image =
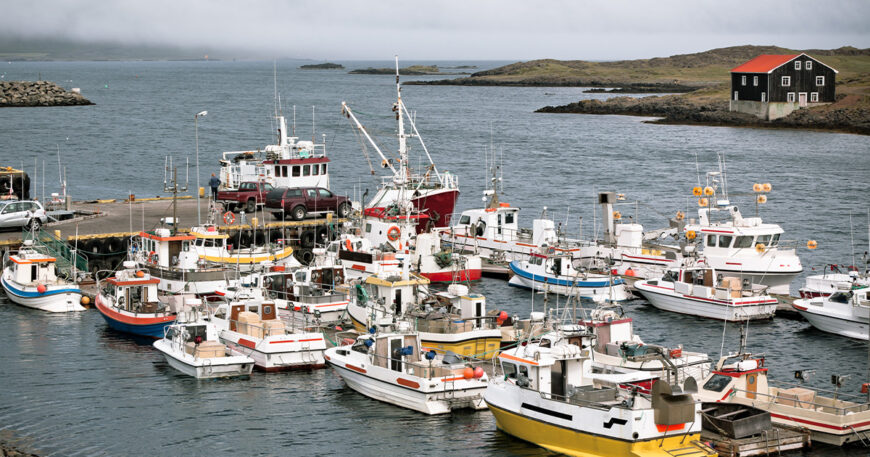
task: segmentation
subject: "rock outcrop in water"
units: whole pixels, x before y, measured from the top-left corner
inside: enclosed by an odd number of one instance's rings
[[[8,81],[0,83],[0,107],[20,107],[53,106],[92,105],[94,104],[78,93],[68,91],[54,83],[47,81]]]
[[[35,454],[22,451],[10,445],[4,443],[0,443],[0,456],[5,457],[39,457]]]

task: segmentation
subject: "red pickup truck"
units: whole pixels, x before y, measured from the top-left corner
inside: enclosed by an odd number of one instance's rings
[[[271,184],[262,182],[242,182],[237,190],[229,190],[219,191],[217,195],[217,201],[222,202],[228,211],[236,211],[243,208],[247,213],[255,213],[257,206],[265,204],[267,194],[274,189]]]
[[[351,201],[345,196],[340,196],[333,193],[329,189],[308,187],[304,188],[288,188],[278,187],[268,194],[265,205],[266,210],[271,211],[277,219],[290,218],[297,220],[303,220],[308,213],[319,213],[334,212],[339,218],[346,218],[352,210]]]

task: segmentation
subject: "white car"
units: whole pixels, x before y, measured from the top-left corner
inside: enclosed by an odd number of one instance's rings
[[[20,201],[12,200],[10,201],[0,201],[0,228],[26,227],[32,230],[36,230],[48,220],[43,206],[38,201]]]

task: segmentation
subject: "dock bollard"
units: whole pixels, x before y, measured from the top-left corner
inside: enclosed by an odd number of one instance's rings
[[[258,224],[258,219],[256,216],[251,218],[251,224],[252,228],[256,228]]]
[[[61,231],[57,229],[55,229],[54,232],[55,237],[59,239],[61,239]]]
[[[202,198],[205,196],[205,188],[203,187],[199,187],[199,197]]]

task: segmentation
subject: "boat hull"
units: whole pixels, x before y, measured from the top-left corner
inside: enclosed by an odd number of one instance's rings
[[[416,228],[417,233],[421,233],[427,230],[427,225],[434,224],[435,227],[448,227],[459,195],[459,190],[455,188],[440,188],[438,189],[419,189],[414,191],[415,197],[410,199],[415,209],[429,217],[420,220]],[[400,197],[399,191],[395,189],[381,189],[368,206],[381,206],[385,207],[397,201]]]
[[[2,278],[2,286],[6,294],[12,302],[22,306],[48,312],[58,312],[84,311],[85,309],[81,304],[82,293],[78,287],[60,286],[49,286],[44,294],[37,291],[36,287],[17,284],[7,280],[5,276]]]
[[[326,363],[323,354],[325,343],[322,337],[304,334],[296,335],[292,334],[260,340],[256,340],[249,336],[226,330],[222,330],[220,334],[220,339],[234,356],[247,356],[254,360],[255,368],[262,371],[270,372],[324,368]],[[311,344],[318,344],[312,348]]]
[[[186,354],[179,354],[171,349],[171,345],[162,339],[154,342],[154,347],[162,352],[168,364],[173,368],[186,375],[201,379],[208,379],[249,376],[254,366],[253,360],[246,357],[238,357],[196,358]]]
[[[620,281],[616,285],[608,278],[588,280],[578,279],[569,279],[547,275],[541,275],[535,274],[520,267],[517,262],[511,262],[509,266],[513,275],[509,281],[510,286],[563,295],[578,296],[582,299],[598,303],[605,302],[622,302],[631,298],[625,284]]]
[[[640,281],[635,284],[635,289],[640,294],[653,306],[661,310],[720,320],[734,321],[757,320],[764,320],[773,318],[777,307],[776,301],[771,302],[759,299],[760,303],[752,303],[735,306],[719,300],[695,298],[660,292],[655,289],[656,286],[649,285],[644,281]]]
[[[803,304],[799,301],[792,304],[792,307],[814,327],[822,331],[855,339],[867,341],[870,336],[870,326],[867,319],[859,320],[855,320],[855,317],[843,315],[832,315],[821,314],[812,309],[809,305]]]
[[[480,280],[482,276],[482,269],[463,269],[458,271],[448,270],[450,271],[428,272],[421,272],[420,275],[428,279],[433,283],[449,283],[455,280],[459,282],[474,281]]]
[[[127,313],[123,313],[118,310],[108,306],[104,303],[99,295],[95,300],[95,306],[102,316],[109,327],[116,331],[134,335],[155,338],[163,338],[164,334],[165,328],[174,323],[176,319],[176,315],[148,314],[141,313],[134,316]]]

